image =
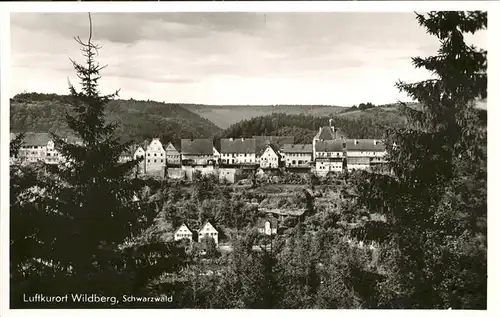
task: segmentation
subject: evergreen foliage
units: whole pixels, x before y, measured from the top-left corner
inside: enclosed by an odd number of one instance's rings
[[[153,224],[157,212],[147,200],[137,198],[142,187],[140,181],[129,180],[128,176],[139,161],[118,163],[119,156],[130,144],[121,142],[115,135],[116,124],[106,122],[104,117],[105,107],[117,94],[101,95],[98,89],[101,67],[94,59],[100,47],[91,43],[92,25],[88,42],[75,38],[82,47],[85,63],[81,64],[71,60],[81,84],[81,92],[70,84],[70,102],[72,109],[66,113],[66,120],[69,127],[81,142],[68,142],[54,133],[55,147],[66,159],[65,164],[56,168],[45,167],[50,173],[44,177],[31,181],[37,190],[32,202],[25,204],[26,197],[11,198],[11,251],[14,267],[11,296],[13,305],[23,307],[21,294],[76,294],[81,293],[120,297],[124,294],[146,295],[149,281],[164,272],[175,271],[182,265],[183,251],[173,243],[166,243],[156,239],[145,240],[140,238],[144,231]],[[15,176],[12,180],[17,193],[26,188],[25,183],[34,178],[24,175],[20,182]],[[67,305],[96,307],[94,303],[73,303],[69,301]],[[103,303],[108,308],[110,303]],[[24,245],[29,242],[29,248]]]
[[[432,71],[438,78],[416,83],[397,82],[397,87],[419,101],[424,108],[420,111],[401,105],[401,109],[409,119],[409,126],[401,129],[389,129],[386,137],[388,149],[388,159],[392,174],[361,173],[357,181],[357,201],[361,209],[384,214],[386,221],[370,221],[352,233],[359,239],[383,242],[386,254],[384,264],[389,269],[384,282],[380,282],[377,286],[379,297],[375,307],[406,308],[463,308],[486,309],[486,133],[474,108],[476,98],[486,98],[486,51],[467,45],[464,41],[463,33],[472,33],[486,28],[487,16],[485,12],[433,12],[426,15],[417,15],[418,23],[439,39],[441,45],[437,56],[412,58],[414,66]]]

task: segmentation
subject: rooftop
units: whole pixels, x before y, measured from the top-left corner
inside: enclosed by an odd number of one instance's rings
[[[256,140],[254,139],[241,139],[243,138],[234,139],[230,138],[232,139],[221,139],[221,148],[220,152],[223,153],[255,153],[256,151]]]
[[[181,142],[181,148],[182,154],[214,155],[213,154],[213,141],[210,139],[182,139]]]

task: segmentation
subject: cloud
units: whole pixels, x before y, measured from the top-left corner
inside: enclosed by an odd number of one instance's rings
[[[308,102],[351,105],[357,102],[391,102],[402,96],[393,86],[397,79],[412,81],[423,79],[430,75],[426,72],[413,69],[410,58],[414,56],[425,56],[435,53],[439,43],[417,24],[412,13],[378,13],[335,12],[327,13],[92,13],[94,40],[103,47],[98,57],[100,64],[109,66],[103,71],[103,90],[114,90],[118,85],[124,95],[139,99],[152,99],[176,102],[251,104],[287,103]],[[77,43],[73,39],[76,35],[85,40],[89,29],[87,13],[12,13],[11,18],[11,52],[12,94],[25,90],[65,93],[67,76],[75,80],[69,57],[82,61]],[[478,43],[485,44],[485,35],[480,35]]]

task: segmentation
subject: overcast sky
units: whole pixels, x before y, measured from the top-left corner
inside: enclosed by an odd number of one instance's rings
[[[435,55],[439,42],[416,23],[414,13],[141,13],[92,14],[95,43],[103,46],[98,57],[99,63],[109,65],[102,73],[101,91],[108,93],[120,88],[120,97],[171,102],[214,104],[326,104],[348,106],[365,102],[380,104],[409,99],[404,93],[399,93],[394,84],[399,79],[410,82],[428,78],[429,72],[413,69],[410,57]],[[67,94],[67,77],[77,84],[69,57],[83,61],[73,36],[88,37],[88,16],[84,13],[12,13],[11,18],[11,95],[24,91]],[[470,42],[486,49],[486,31],[470,37]]]

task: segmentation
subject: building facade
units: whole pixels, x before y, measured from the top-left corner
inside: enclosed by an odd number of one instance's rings
[[[278,151],[274,146],[270,145],[268,145],[264,151],[260,158],[260,167],[264,169],[275,169],[279,168],[281,161],[281,157]]]
[[[153,176],[158,176],[162,177],[165,175],[166,161],[166,152],[163,148],[161,141],[157,138],[153,138],[146,148],[145,166],[146,170],[146,174]]]
[[[269,217],[265,218],[260,218],[258,221],[257,226],[258,232],[259,232],[266,235],[276,235],[278,230],[278,221],[276,218],[272,217]]]
[[[285,144],[282,151],[284,155],[285,165],[288,168],[294,168],[309,167],[313,161],[312,152],[312,144]]]
[[[367,169],[375,165],[380,165],[386,163],[385,158],[386,152],[385,148],[385,144],[380,140],[372,139],[350,139],[346,141],[346,147],[347,169],[352,170]]]
[[[217,247],[219,242],[218,237],[218,232],[215,228],[210,222],[206,222],[198,231],[198,242],[200,242],[201,243],[203,238],[206,237],[211,237],[214,241]]]
[[[143,174],[144,174],[146,170],[145,155],[146,155],[145,151],[142,146],[138,146],[134,152],[133,158],[135,159],[133,160],[143,159],[138,163],[137,168],[137,173],[142,175]]]
[[[167,166],[179,166],[181,163],[181,155],[180,153],[171,142],[169,142],[165,149],[166,155],[166,162]]]
[[[221,164],[228,165],[256,165],[256,154],[255,139],[235,139],[231,138],[229,139],[221,139]]]
[[[214,160],[213,143],[212,139],[181,139],[181,159],[182,165],[189,165],[193,166],[198,165],[204,166],[215,163]]]
[[[188,228],[186,224],[182,224],[174,233],[174,240],[177,241],[185,239],[189,240],[191,243],[193,240],[193,235],[192,231]]]

